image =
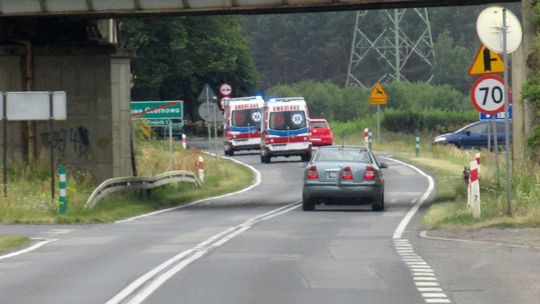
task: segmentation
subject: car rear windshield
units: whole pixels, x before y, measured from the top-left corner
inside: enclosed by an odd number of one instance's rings
[[[231,126],[242,127],[254,126],[260,128],[261,119],[262,115],[261,113],[261,109],[245,109],[243,110],[236,110],[232,111],[231,122]]]
[[[325,122],[310,122],[310,126],[314,128],[323,128],[327,127],[327,123]]]
[[[315,161],[322,162],[334,162],[338,161],[355,162],[371,163],[371,159],[367,150],[363,149],[320,149],[317,154]]]
[[[269,128],[276,130],[293,130],[300,129],[306,127],[306,117],[304,111],[284,111],[282,112],[274,112],[270,113],[269,122]]]

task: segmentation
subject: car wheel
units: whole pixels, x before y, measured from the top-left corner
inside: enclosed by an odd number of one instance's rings
[[[302,207],[303,211],[314,211],[315,209],[315,204],[303,194]]]
[[[303,162],[309,162],[311,158],[311,153],[307,153],[301,156]]]
[[[372,202],[371,207],[372,211],[383,211],[384,209],[384,196],[382,196],[379,201]]]
[[[261,162],[264,163],[270,163],[270,157],[269,155],[265,155],[261,154],[260,159],[261,157]]]
[[[234,150],[230,149],[228,152],[229,154],[227,155],[231,156],[234,156]]]

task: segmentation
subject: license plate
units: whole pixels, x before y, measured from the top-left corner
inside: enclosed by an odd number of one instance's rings
[[[328,171],[327,173],[327,177],[331,179],[336,179],[338,175],[338,172],[336,171]]]

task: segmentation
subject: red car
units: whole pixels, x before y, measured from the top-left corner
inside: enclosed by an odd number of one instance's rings
[[[309,120],[311,135],[311,141],[313,146],[318,146],[333,145],[333,134],[331,129],[328,123],[325,119],[311,119]]]

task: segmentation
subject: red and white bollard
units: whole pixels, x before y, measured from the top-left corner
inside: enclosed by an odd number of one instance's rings
[[[186,149],[187,147],[187,136],[184,134],[182,134],[182,145],[183,149]]]
[[[478,167],[478,175],[480,178],[480,152],[477,152],[475,155],[475,159],[477,163]]]
[[[479,183],[479,167],[476,159],[470,162],[470,170],[468,198],[468,205],[472,208],[473,218],[479,218],[481,214],[480,188]]]
[[[368,128],[365,128],[364,131],[364,144],[367,148],[369,145],[369,132]]]
[[[205,170],[204,158],[202,156],[198,156],[198,173],[200,181],[203,182],[204,180],[204,168]]]

